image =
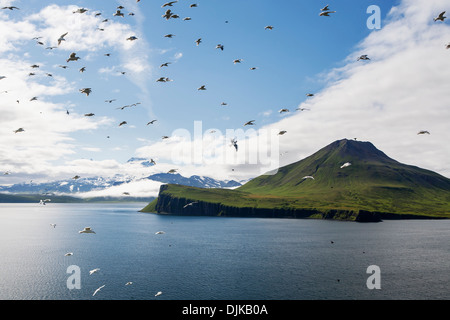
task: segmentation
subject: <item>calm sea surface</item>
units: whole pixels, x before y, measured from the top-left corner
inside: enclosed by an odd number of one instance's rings
[[[0,204],[0,300],[73,299],[144,300],[241,300],[416,299],[450,299],[450,221],[387,221],[367,224],[347,222],[312,220],[163,216],[137,212],[147,203],[105,204],[50,204],[45,205],[33,204]],[[368,289],[366,282],[371,275],[366,271],[371,264],[380,267],[380,289]],[[84,227],[91,227],[96,234],[79,234]],[[68,289],[68,278],[72,284],[79,283],[80,288]],[[79,272],[72,273],[71,266],[79,267]],[[94,290],[104,285],[102,289],[93,297]],[[101,270],[90,275],[89,271],[96,268]],[[73,256],[64,256],[68,252],[72,252]],[[154,234],[162,230],[165,234]],[[161,290],[161,295],[154,297]]]

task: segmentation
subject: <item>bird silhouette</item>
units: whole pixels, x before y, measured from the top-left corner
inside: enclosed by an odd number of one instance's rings
[[[444,22],[444,21],[447,17],[444,16],[446,12],[447,11],[442,11],[444,12],[441,12],[438,16],[433,19],[436,23],[436,21],[440,21]]]
[[[330,13],[336,13],[336,11],[321,11],[323,12],[319,13],[319,16],[326,16],[328,17]]]
[[[59,46],[63,40],[64,42],[65,40],[65,36],[69,33],[67,32],[63,34],[57,39],[58,45]]]
[[[66,62],[75,61],[79,60],[80,58],[76,56],[76,53],[74,52],[72,52],[69,57],[66,61]]]
[[[92,92],[91,88],[83,88],[78,90],[81,91],[79,92],[86,94],[86,96],[90,96],[88,95]]]

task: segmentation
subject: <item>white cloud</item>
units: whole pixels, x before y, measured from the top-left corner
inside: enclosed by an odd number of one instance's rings
[[[71,195],[83,198],[100,197],[123,197],[127,196],[132,197],[155,197],[158,195],[160,187],[163,183],[147,179],[139,180],[125,183],[100,190],[71,194]],[[123,194],[128,193],[129,195]]]
[[[399,161],[423,167],[450,177],[450,168],[448,160],[450,153],[448,122],[450,111],[447,104],[450,74],[441,70],[450,70],[449,51],[443,47],[448,41],[449,25],[434,23],[432,18],[441,12],[446,3],[442,0],[426,1],[405,0],[402,4],[391,11],[382,29],[374,31],[357,46],[340,67],[322,75],[328,86],[298,106],[310,111],[292,111],[281,120],[264,127],[260,132],[287,130],[287,134],[277,137],[279,142],[280,164],[284,165],[301,159],[336,140],[346,138],[370,141],[389,156]],[[178,163],[181,171],[191,174],[196,170],[219,178],[241,175],[248,178],[259,174],[262,166],[249,161],[250,153],[246,155],[240,165],[235,162],[196,165],[193,156],[196,146],[206,146],[220,158],[225,159],[224,145],[228,142],[223,137],[220,143],[208,145],[209,139],[206,135],[201,140],[189,137],[157,142],[137,150],[138,155],[156,154],[164,160]],[[256,137],[242,137],[238,142],[255,146]],[[371,61],[356,61],[360,54],[369,54]],[[418,130],[430,130],[431,136],[417,136]],[[179,152],[180,156],[174,158],[174,150]],[[262,113],[269,117],[270,112]],[[230,172],[232,166],[235,170]]]
[[[130,70],[137,74],[147,71],[145,48],[125,39],[132,33],[130,25],[112,20],[103,25],[105,32],[96,30],[104,17],[97,17],[90,11],[84,14],[72,13],[79,7],[50,5],[35,13],[16,19],[0,11],[0,51],[2,55],[0,62],[1,75],[6,77],[1,82],[3,91],[0,95],[0,161],[1,170],[7,169],[16,173],[15,179],[23,178],[23,174],[58,178],[78,170],[71,164],[55,166],[54,162],[75,154],[78,147],[71,135],[80,131],[88,131],[111,125],[114,120],[107,117],[87,118],[73,111],[78,105],[70,101],[69,95],[73,93],[78,94],[78,87],[75,81],[69,81],[64,75],[58,74],[55,70],[60,71],[58,64],[48,63],[55,54],[52,50],[45,50],[46,46],[57,46],[56,52],[67,52],[67,58],[70,52],[83,53],[82,59],[95,59],[95,52],[108,48],[118,51],[126,62],[131,51],[140,48],[141,52],[136,63],[127,65]],[[40,57],[38,62],[32,60],[33,55],[23,51],[27,45],[34,45],[32,38],[38,36],[45,46],[36,45],[36,50],[42,50],[48,61]],[[89,167],[84,163],[78,163],[80,172],[90,173]],[[99,153],[99,148],[81,146],[80,149]],[[57,39],[66,32],[65,40],[58,46]],[[105,163],[96,166],[97,173],[101,173],[101,168]],[[58,103],[51,102],[55,98],[67,101]],[[40,67],[35,70],[29,66],[37,63]],[[14,133],[18,128],[24,128],[24,132]],[[28,75],[32,71],[37,74],[33,76]],[[70,109],[70,115],[66,114],[66,109]],[[29,100],[34,97],[38,98],[34,101]]]

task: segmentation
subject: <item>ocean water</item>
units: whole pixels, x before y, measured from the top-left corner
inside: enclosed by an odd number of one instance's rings
[[[147,203],[91,204],[50,204],[45,205],[33,204],[0,204],[0,299],[5,300],[337,300],[375,299],[392,300],[424,299],[437,300],[450,299],[450,221],[427,220],[389,221],[378,223],[361,223],[315,220],[164,216],[137,212]],[[373,275],[367,272],[368,267],[374,265],[379,267],[379,289],[368,289],[367,280]],[[96,234],[79,234],[84,227],[91,227]],[[101,286],[105,286],[94,297],[93,292]],[[101,270],[91,275],[89,271],[96,268]],[[68,252],[72,252],[73,256],[64,256]]]

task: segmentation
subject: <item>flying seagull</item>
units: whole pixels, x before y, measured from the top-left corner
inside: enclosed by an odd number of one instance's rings
[[[50,224],[50,227],[51,225],[54,229],[56,226],[56,224]]]
[[[177,169],[171,169],[167,172],[170,173],[176,173]]]
[[[163,141],[164,139],[168,139],[170,137],[168,136],[162,136]]]
[[[96,114],[92,113],[87,113],[83,115],[89,117],[91,116],[94,116]]]
[[[158,82],[165,82],[174,81],[172,80],[167,77],[161,77],[155,81]]]
[[[153,120],[147,123],[147,125],[152,124],[156,121],[158,120],[155,120],[157,119]]]
[[[314,180],[314,177],[312,176],[305,176],[301,179],[310,179]]]
[[[86,94],[86,96],[90,96],[88,95],[92,92],[91,88],[83,88],[78,90],[81,91],[79,92]]]
[[[162,17],[166,19],[167,20],[169,20],[172,16],[173,14],[169,8]]]
[[[171,38],[175,36],[174,34],[168,34],[164,35],[164,37]]]
[[[157,235],[166,233],[163,231],[157,231],[155,234]]]
[[[69,252],[64,255],[66,256],[71,256],[74,254],[71,252]]]
[[[278,135],[283,135],[288,131],[283,130],[279,132]]]
[[[438,16],[433,19],[436,23],[436,21],[441,21],[443,22],[447,17],[444,16],[444,15],[446,11],[442,11],[444,12],[441,12]]]
[[[231,146],[235,147],[236,153],[238,150],[238,146],[237,141],[234,137],[234,139],[231,139]]]
[[[195,204],[199,202],[191,202],[183,206],[183,209],[189,206],[193,206]]]
[[[421,134],[430,134],[430,132],[425,130],[422,130],[417,133],[418,135]]]
[[[71,179],[74,179],[75,180],[80,178],[80,176],[76,175]]]
[[[173,4],[179,2],[177,1],[169,1],[171,2],[164,3],[161,7],[163,8],[167,6],[173,6]]]
[[[329,11],[329,5],[326,5],[324,8],[320,9],[322,11]]]
[[[237,59],[233,60],[233,62],[234,64],[239,63],[240,63],[244,60],[242,59]]]
[[[117,99],[111,99],[109,100],[105,100],[105,102],[111,103]]]
[[[203,85],[201,86],[196,90],[206,90],[206,89],[205,85]]]
[[[250,70],[256,70],[258,68],[256,67],[250,67]]]
[[[39,204],[46,205],[46,202],[50,202],[52,200],[50,199],[41,199],[39,203]]]
[[[58,46],[60,45],[62,41],[65,41],[65,38],[64,37],[69,33],[67,32],[63,34],[58,38],[57,42],[58,40]]]
[[[201,38],[200,38],[195,41],[197,46],[201,43]]]
[[[183,18],[183,21],[187,21],[192,20],[190,17],[187,17]]]
[[[251,120],[247,122],[244,124],[244,126],[249,125],[254,125],[254,122],[257,120]]]
[[[323,11],[318,15],[321,16],[326,16],[328,17],[330,13],[334,13],[337,11]]]
[[[92,275],[92,274],[97,272],[101,270],[99,268],[95,268],[95,269],[89,271],[89,274]]]
[[[265,27],[265,30],[272,30],[274,27],[270,25],[269,25]]]
[[[279,113],[288,112],[289,112],[289,109],[283,108],[279,110]]]
[[[75,11],[72,12],[74,13],[84,13],[88,11],[89,10],[84,8],[80,8]]]
[[[347,162],[340,166],[341,169],[347,167],[351,165],[351,163],[349,162]]]
[[[83,230],[79,231],[80,235],[82,233],[92,233],[96,234],[95,233],[91,228],[92,227],[85,227]]]
[[[72,52],[69,57],[66,61],[67,62],[72,61],[76,61],[81,58],[77,57],[75,52]]]
[[[190,6],[191,8],[196,7],[197,7],[197,4],[193,3],[195,4],[191,4]]]
[[[224,50],[224,46],[221,44],[217,44],[216,47],[216,49],[221,49],[223,51]]]
[[[117,11],[116,9],[116,12],[112,15],[115,16],[119,16],[124,17],[124,15],[120,10],[119,8]]]
[[[100,291],[104,286],[105,288],[105,285],[103,285],[101,286],[94,291],[93,295],[94,297],[96,293]]]
[[[160,68],[164,67],[168,67],[168,64],[171,64],[171,62],[167,62],[162,64],[161,63]]]
[[[366,55],[362,55],[358,57],[357,61],[362,60],[369,60],[371,59],[367,56],[369,55],[364,54]]]
[[[133,41],[139,39],[135,36],[130,36],[130,37],[125,40]]]
[[[15,9],[20,10],[18,7],[12,6],[5,6],[7,7],[2,7],[2,9],[6,9],[13,10]]]
[[[20,129],[14,130],[14,133],[24,132],[25,130],[22,128],[18,128]]]
[[[122,121],[119,125],[120,126],[127,124],[127,122],[126,121]]]

